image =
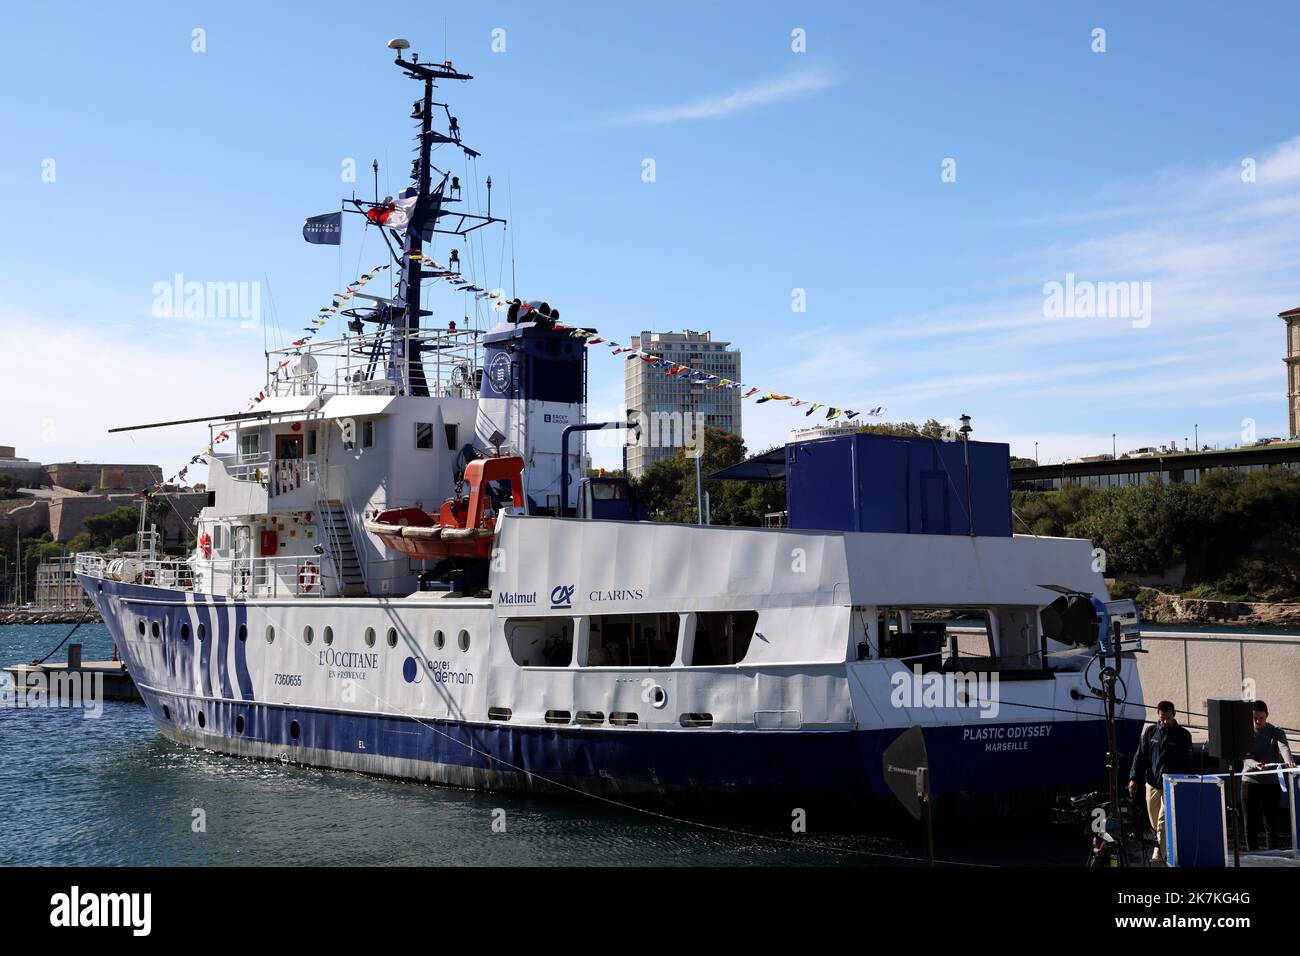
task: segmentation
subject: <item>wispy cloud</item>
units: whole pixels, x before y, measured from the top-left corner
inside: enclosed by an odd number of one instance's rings
[[[834,85],[835,81],[828,72],[811,69],[776,79],[758,82],[727,94],[711,96],[670,106],[644,109],[616,118],[612,122],[622,125],[660,125],[695,120],[719,119],[738,112],[792,99],[820,91]]]

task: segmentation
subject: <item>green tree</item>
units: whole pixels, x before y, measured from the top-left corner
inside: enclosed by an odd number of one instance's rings
[[[716,525],[761,526],[766,513],[785,510],[784,482],[747,482],[710,480],[707,475],[747,459],[746,449],[740,437],[724,430],[706,427],[700,471],[703,478],[703,489],[710,497],[712,522]],[[679,449],[672,458],[655,462],[634,485],[638,499],[645,507],[649,519],[668,522],[696,523],[698,514],[696,487],[696,462]]]
[[[96,548],[105,548],[130,533],[133,542],[139,519],[137,509],[124,505],[107,512],[85,519],[85,530],[91,535]]]

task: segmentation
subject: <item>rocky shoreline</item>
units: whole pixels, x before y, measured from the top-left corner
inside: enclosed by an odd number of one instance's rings
[[[98,612],[92,608],[82,621],[83,609],[0,608],[0,625],[67,624],[74,624],[81,620],[84,624],[99,623],[103,620]]]
[[[1300,627],[1300,603],[1238,602],[1185,598],[1144,586],[1138,596],[1141,620],[1159,624],[1186,624],[1207,625],[1222,624],[1257,627]]]

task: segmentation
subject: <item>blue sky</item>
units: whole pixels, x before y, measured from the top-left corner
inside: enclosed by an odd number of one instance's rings
[[[427,60],[448,57],[477,80],[443,87],[469,143],[484,154],[468,179],[494,178],[493,212],[512,212],[519,293],[558,304],[566,317],[619,339],[645,329],[705,328],[743,348],[746,380],[765,389],[855,409],[885,404],[889,420],[974,416],[976,435],[1049,460],[1097,452],[1190,439],[1236,445],[1249,419],[1260,437],[1286,432],[1282,310],[1300,305],[1300,137],[1294,53],[1300,10],[1295,4],[842,3],[470,4],[436,13],[416,4],[133,4],[124,8],[78,2],[12,7],[0,43],[0,176],[6,204],[0,231],[1,442],[36,460],[154,460],[169,474],[206,440],[203,427],[107,436],[110,426],[237,410],[259,389],[264,341],[284,344],[341,283],[383,260],[377,238],[353,227],[339,250],[302,242],[302,219],[332,209],[353,187],[339,179],[343,161],[357,160],[359,196],[370,196],[370,160],[381,161],[381,192],[405,184],[414,86],[391,65],[386,39],[406,35]],[[264,324],[154,317],[154,284],[179,274],[201,282],[262,282]],[[1075,281],[1150,283],[1149,315],[1046,316],[1044,283]],[[755,450],[808,423],[801,410],[746,403],[744,435]],[[622,362],[598,353],[590,365],[593,414],[618,413]],[[498,229],[477,247],[487,285],[509,284],[509,246]],[[460,317],[460,297],[438,289],[433,304],[440,318]],[[791,51],[793,29],[806,30],[806,53]],[[807,311],[791,311],[793,289],[806,290]],[[505,53],[491,51],[493,29],[505,30]],[[203,29],[207,52],[192,52],[193,29]],[[642,182],[644,159],[655,160],[656,181]],[[1095,28],[1105,29],[1105,52],[1093,52]],[[940,177],[946,159],[955,160],[955,182]]]

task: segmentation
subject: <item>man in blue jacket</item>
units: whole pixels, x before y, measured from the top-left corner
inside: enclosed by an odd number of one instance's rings
[[[1152,857],[1153,861],[1164,862],[1166,858],[1165,833],[1165,808],[1163,804],[1163,775],[1193,773],[1192,744],[1190,733],[1176,721],[1176,711],[1173,702],[1165,700],[1157,704],[1157,722],[1147,727],[1143,732],[1133,761],[1128,788],[1129,797],[1136,798],[1139,783],[1145,784],[1145,797],[1149,818],[1157,836],[1158,846]]]

